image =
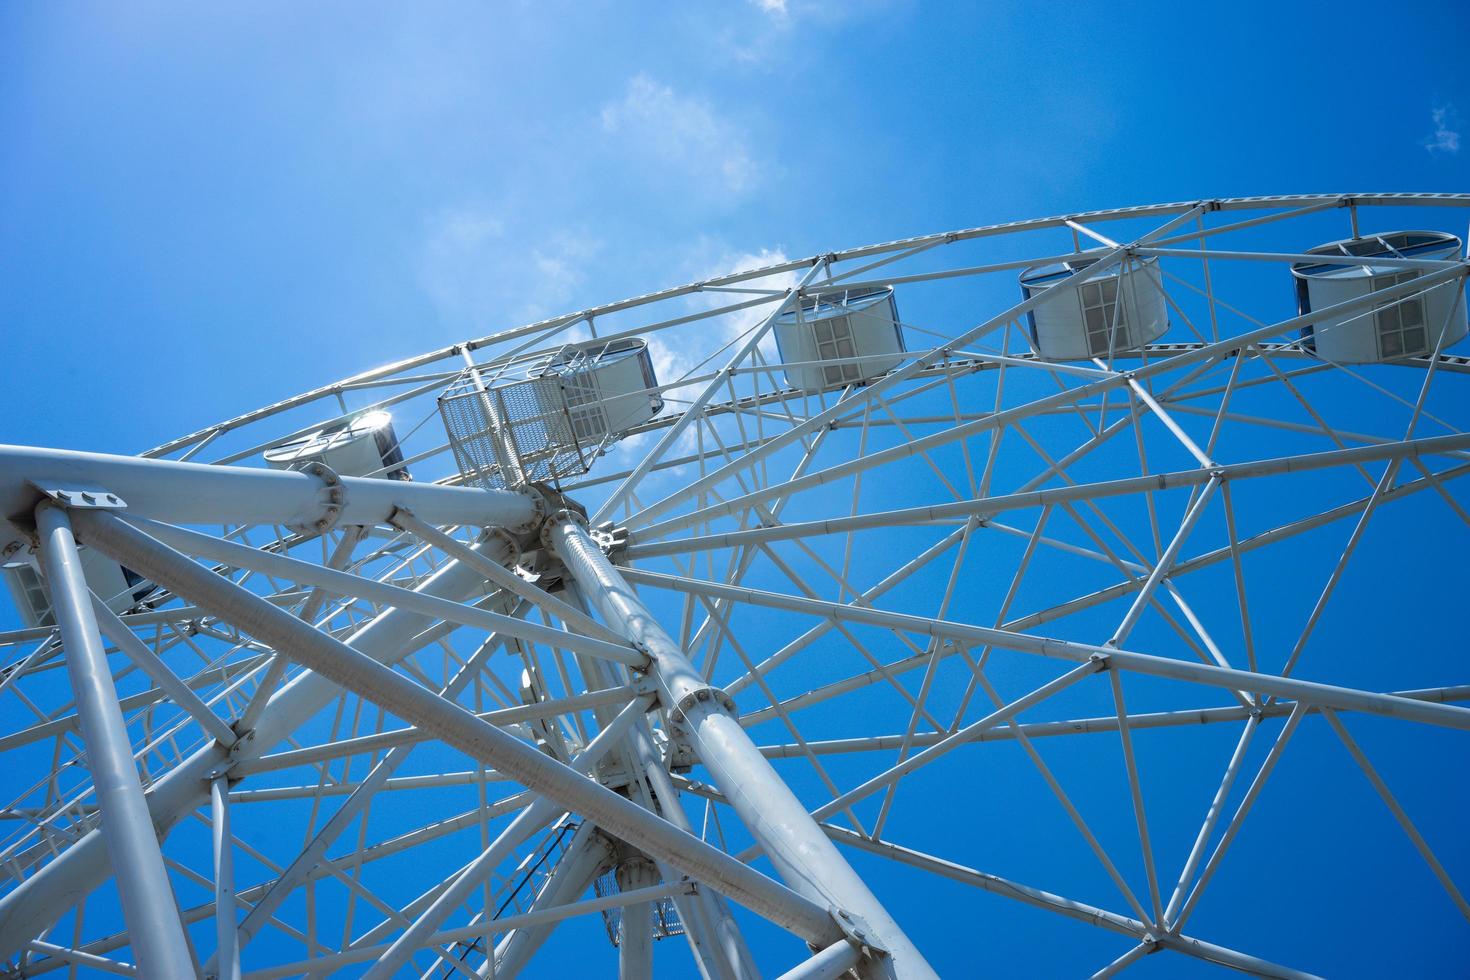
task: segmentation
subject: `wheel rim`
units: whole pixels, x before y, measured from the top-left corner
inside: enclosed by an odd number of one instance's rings
[[[649,341],[665,407],[622,439],[588,451],[589,473],[562,473],[556,488],[580,506],[659,621],[736,704],[747,731],[935,965],[959,962],[925,925],[924,903],[959,894],[1005,923],[1016,898],[1040,934],[1082,943],[1106,975],[1156,952],[1282,975],[1318,966],[1333,931],[1314,919],[1226,938],[1211,917],[1257,894],[1262,862],[1322,845],[1306,866],[1324,872],[1358,820],[1385,852],[1422,865],[1414,916],[1463,935],[1470,909],[1454,881],[1466,858],[1447,828],[1458,789],[1426,792],[1427,758],[1463,758],[1467,712],[1442,607],[1450,589],[1431,572],[1470,520],[1456,493],[1470,442],[1461,432],[1463,358],[1442,349],[1381,366],[1333,363],[1304,350],[1288,283],[1292,257],[1350,234],[1457,224],[1470,195],[1275,198],[1163,205],[934,235],[754,270],[530,325],[409,360],[194,433],[144,455],[259,467],[261,451],[346,418],[389,409],[415,482],[459,482],[434,400],[470,364],[494,377],[509,360],[627,334]],[[333,746],[404,726],[348,694],[289,726],[294,741],[241,749],[229,793],[240,900],[253,906],[324,832],[331,841],[242,933],[245,975],[357,967],[423,909],[413,904],[495,838],[526,798],[449,748],[402,733]],[[6,770],[18,774],[3,856],[13,910],[97,822],[56,641],[45,628],[8,634]],[[457,703],[502,717],[553,753],[573,755],[632,695],[596,704],[572,655],[463,626],[431,636],[398,669],[436,691],[473,664]],[[1042,260],[1080,255],[1123,270],[1158,267],[1169,331],[1137,354],[1050,363],[1030,355],[1017,275]],[[793,394],[765,323],[804,276],[809,294],[871,283],[895,287],[907,349],[900,364],[864,385]],[[271,655],[226,623],[160,593],[125,621],[181,675],[225,722],[248,715]],[[211,526],[209,534],[413,589],[455,561],[452,553],[400,528]],[[527,840],[442,925],[446,936],[411,960],[417,972],[484,966],[483,917],[530,911],[581,823],[574,813]],[[129,954],[114,896],[43,909],[5,937],[28,974]],[[121,653],[111,660],[145,784],[154,787],[214,738]],[[163,848],[196,950],[207,960],[215,937],[208,807],[173,814]],[[670,757],[695,832],[770,872],[666,719],[667,704],[650,716]],[[234,579],[345,638],[386,608],[235,568]],[[1414,275],[1346,315],[1365,320],[1448,288],[1463,295],[1466,264],[1457,258],[1400,260]],[[782,970],[805,956],[800,942],[740,912],[762,970]],[[524,669],[536,700],[585,699],[542,726],[521,704]],[[526,615],[531,606],[485,584],[464,600]],[[533,546],[524,577],[554,587],[562,572]],[[572,892],[615,900],[658,873]],[[1330,784],[1355,805],[1348,821],[1313,796]],[[586,874],[629,861],[611,843]],[[367,815],[328,824],[341,799]],[[1390,617],[1361,609],[1381,594],[1382,607],[1420,613]],[[670,921],[676,881],[652,908]],[[1428,557],[1416,577],[1409,536]],[[1264,908],[1293,908],[1279,887]],[[475,528],[438,527],[466,543]]]

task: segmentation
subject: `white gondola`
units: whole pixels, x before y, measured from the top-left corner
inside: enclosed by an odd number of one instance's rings
[[[1427,354],[1441,343],[1442,350],[1464,338],[1469,330],[1464,292],[1459,280],[1442,284],[1421,295],[1413,294],[1370,310],[1314,322],[1303,329],[1304,345],[1324,359],[1341,363],[1371,363]],[[1414,279],[1427,270],[1373,263],[1374,257],[1456,261],[1462,255],[1460,238],[1438,231],[1397,231],[1328,243],[1310,250],[1307,254],[1360,257],[1368,260],[1361,264],[1303,262],[1292,264],[1300,316]]]
[[[321,462],[340,476],[359,477],[370,476],[401,480],[410,480],[389,412],[373,411],[350,420],[322,428],[266,450],[263,456],[267,465],[275,469],[291,469],[309,462]]]
[[[565,406],[574,434],[580,443],[596,445],[608,437],[615,437],[655,417],[663,406],[647,345],[641,339],[627,338],[619,341],[578,345],[566,348],[548,365],[543,376],[556,379],[564,393]]]
[[[638,338],[570,345],[546,355],[508,365],[497,376],[478,368],[466,371],[439,397],[439,407],[460,472],[466,482],[486,486],[503,486],[519,480],[548,481],[586,472],[597,456],[631,429],[653,419],[664,407],[647,344]]]
[[[100,552],[79,545],[78,551],[84,576],[90,589],[113,611],[120,614],[130,609],[154,590],[154,586],[131,570],[127,569]],[[29,628],[55,626],[53,610],[38,569],[32,561],[15,561],[0,568],[15,607],[24,625]]]
[[[1034,353],[1041,359],[1052,361],[1088,360],[1136,350],[1162,336],[1168,329],[1168,310],[1157,260],[1152,258],[1115,268],[1075,288],[1065,287],[1038,303],[1028,314],[1030,339]],[[1019,279],[1023,297],[1029,299],[1063,279],[1092,265],[1097,260],[1082,260],[1031,267],[1022,272]]]
[[[863,384],[883,375],[902,362],[905,346],[891,286],[823,296],[802,301],[800,312],[794,309],[778,317],[773,328],[788,384],[805,391],[823,391],[851,384]]]

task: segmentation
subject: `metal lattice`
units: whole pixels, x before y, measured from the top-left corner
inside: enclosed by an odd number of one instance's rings
[[[476,369],[468,369],[439,397],[439,408],[463,483],[486,488],[504,488],[517,482],[507,474],[519,470],[529,481],[554,483],[565,477],[587,473],[596,454],[578,435],[586,427],[576,423],[597,401],[597,394],[581,385],[569,390],[560,374],[553,374],[486,386]]]
[[[651,936],[656,940],[684,934],[684,926],[672,897],[665,897],[649,903],[651,916]],[[609,938],[614,946],[621,946],[623,937],[623,909],[619,907],[603,910],[602,915]],[[594,883],[595,893],[600,899],[619,894],[621,891],[614,868],[599,876]]]
[[[1185,972],[1186,957],[1260,976],[1306,976],[1249,948],[1334,974],[1415,972],[1409,954],[1469,937],[1462,781],[1434,778],[1438,760],[1463,758],[1470,721],[1454,568],[1470,522],[1466,256],[1457,234],[1384,228],[1462,226],[1470,196],[1385,194],[1185,202],[986,226],[782,262],[502,331],[317,388],[173,440],[139,457],[0,446],[0,561],[23,587],[0,647],[0,976],[411,976],[584,974],[749,976],[843,967],[866,979],[966,975],[980,953],[1039,957],[1038,973]],[[871,353],[854,314],[843,335],[779,331],[793,307],[884,283],[903,285],[902,343]],[[391,407],[403,442],[332,440],[313,442]],[[1351,251],[1400,236],[1427,237],[1430,251],[1381,256]],[[1376,925],[1344,952],[1338,925],[1367,907]],[[1390,882],[1354,871],[1404,860],[1420,875]],[[1157,315],[1134,315],[1126,277],[1147,263],[1136,285]],[[292,445],[321,465],[281,470]],[[1291,875],[1262,876],[1289,849]],[[1039,284],[1017,272],[1065,264]],[[415,481],[380,479],[412,463]],[[1241,928],[1244,907],[1270,931]],[[116,565],[87,568],[89,548]]]

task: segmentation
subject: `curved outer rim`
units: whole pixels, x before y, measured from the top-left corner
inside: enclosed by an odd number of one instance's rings
[[[1100,222],[1180,213],[1201,206],[1206,212],[1334,205],[1338,207],[1381,206],[1429,206],[1470,207],[1470,193],[1385,193],[1284,195],[1210,199],[1081,212],[1036,219],[1014,221],[918,236],[798,259],[682,285],[535,322],[433,350],[372,369],[191,432],[138,455],[158,458],[212,436],[339,392],[352,385],[370,381],[459,354],[531,334],[716,287],[753,280],[831,262],[860,258],[932,244],[956,242],[1016,232],[1068,226],[1068,222]]]
[[[1426,251],[1431,251],[1437,248],[1453,248],[1457,256],[1463,242],[1459,236],[1435,229],[1396,229],[1370,235],[1336,240],[1309,248],[1306,254],[1330,256],[1334,254],[1331,250],[1339,246],[1372,238],[1381,239],[1397,235],[1427,235],[1436,236],[1441,240],[1437,243],[1415,246]],[[1308,270],[1319,268],[1323,263],[1307,262],[1293,262],[1290,267],[1291,274],[1298,279],[1310,279],[1318,274]],[[1351,256],[1367,260],[1389,257],[1384,252]],[[1360,268],[1355,266],[1350,267],[1338,266],[1338,268]]]

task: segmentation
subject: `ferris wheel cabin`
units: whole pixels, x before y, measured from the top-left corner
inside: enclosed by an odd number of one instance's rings
[[[813,392],[866,383],[887,373],[902,362],[905,346],[891,286],[804,299],[799,307],[777,317],[774,333],[788,383],[801,390]]]
[[[609,437],[616,437],[656,416],[663,406],[649,350],[642,339],[627,338],[605,343],[596,342],[563,348],[547,367],[544,376],[555,378],[560,384],[573,433],[580,442],[596,444]]]
[[[1343,363],[1374,363],[1430,353],[1438,346],[1443,350],[1466,336],[1468,328],[1464,292],[1457,280],[1389,302],[1367,312],[1356,312],[1313,322],[1302,329],[1304,344],[1325,360]],[[1438,231],[1398,231],[1328,243],[1309,250],[1310,255],[1361,257],[1368,260],[1359,265],[1336,262],[1300,262],[1292,265],[1300,316],[1357,298],[1371,292],[1408,282],[1429,270],[1373,263],[1378,258],[1456,261],[1462,255],[1460,238]]]
[[[347,421],[334,424],[298,437],[266,450],[263,455],[268,466],[274,469],[291,469],[310,462],[322,463],[340,476],[359,477],[380,477],[399,480],[411,480],[388,412],[373,411]]]
[[[664,407],[648,346],[639,338],[570,345],[502,369],[499,375],[487,378],[488,369],[469,368],[439,396],[439,409],[463,480],[471,484],[499,488],[523,478],[542,482],[585,473],[605,447],[637,426],[653,419]]]
[[[1168,327],[1167,305],[1162,287],[1162,277],[1156,259],[1149,258],[1125,268],[1118,267],[1075,288],[1064,288],[1044,298],[1028,314],[1031,342],[1034,353],[1045,361],[1087,360],[1136,350],[1163,335]],[[1093,265],[1096,260],[1082,260],[1031,267],[1021,273],[1019,280],[1023,298],[1030,299],[1060,281]]]
[[[84,576],[90,589],[115,613],[124,613],[155,591],[155,586],[138,574],[99,552],[80,545],[78,551]],[[15,561],[0,568],[15,607],[26,628],[50,627],[56,625],[53,609],[34,558]]]

